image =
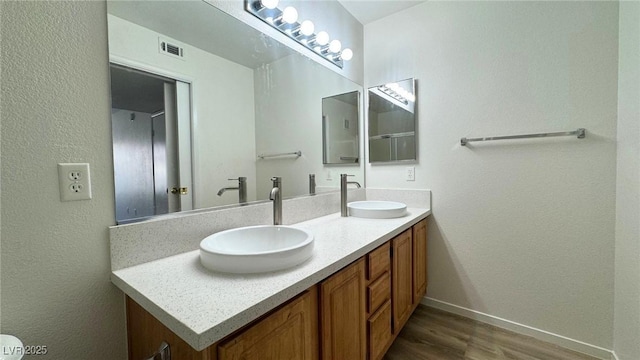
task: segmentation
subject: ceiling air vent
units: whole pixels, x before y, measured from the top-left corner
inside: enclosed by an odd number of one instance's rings
[[[184,60],[184,48],[180,45],[179,45],[174,41],[168,41],[162,38],[159,38],[159,52],[166,55]]]

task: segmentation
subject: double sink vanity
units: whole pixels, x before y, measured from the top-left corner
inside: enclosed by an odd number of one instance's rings
[[[216,232],[200,241],[200,250],[193,250],[135,264],[136,260],[115,260],[111,280],[126,294],[129,359],[152,359],[163,343],[173,359],[381,359],[410,315],[426,292],[427,276],[426,218],[430,213],[428,202],[423,206],[398,209],[398,202],[350,202],[351,217],[342,217],[339,213],[317,216],[285,226],[242,226]],[[135,237],[146,237],[151,232],[131,224],[111,228],[112,253],[123,253],[117,249]],[[325,194],[301,201],[335,204],[336,194]],[[270,204],[259,204],[234,211],[260,212]],[[172,219],[193,228],[196,219]],[[192,217],[207,216],[195,213]]]

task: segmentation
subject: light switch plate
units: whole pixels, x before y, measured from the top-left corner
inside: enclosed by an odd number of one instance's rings
[[[60,201],[65,201],[88,200],[92,198],[91,189],[90,172],[89,163],[58,163],[58,169],[60,196]]]

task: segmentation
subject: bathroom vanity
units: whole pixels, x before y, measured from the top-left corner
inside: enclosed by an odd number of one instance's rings
[[[292,225],[314,233],[316,245],[313,257],[303,264],[289,270],[255,275],[231,275],[209,271],[200,264],[197,250],[114,271],[111,280],[126,293],[129,359],[147,359],[157,351],[163,341],[170,345],[172,359],[365,359],[381,359],[426,292],[427,278],[427,252],[426,219],[431,210],[420,208],[409,208],[405,217],[391,219],[363,219],[332,214]]]

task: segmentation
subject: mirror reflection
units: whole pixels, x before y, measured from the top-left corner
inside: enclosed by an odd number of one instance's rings
[[[175,139],[178,129],[179,114],[184,115],[179,120],[185,122],[188,130],[189,117],[188,113],[189,85],[178,81],[123,67],[113,65],[110,67],[112,96],[112,129],[114,172],[116,195],[116,219],[120,220],[151,216],[191,208],[191,197],[188,186],[178,190],[175,184],[179,183],[180,176],[176,156],[166,156],[179,153]],[[174,111],[178,105],[186,109],[187,113]],[[185,194],[179,196],[173,196],[181,191]],[[183,171],[189,170],[187,166],[182,166]],[[178,104],[180,98],[187,102]],[[178,97],[177,92],[185,92]],[[183,182],[188,182],[184,175]],[[182,149],[189,148],[183,144]],[[185,155],[191,156],[188,150]]]
[[[358,127],[360,95],[357,91],[328,97],[322,99],[323,148],[323,164],[336,164],[359,163],[359,146]]]
[[[369,162],[385,162],[417,160],[416,133],[416,108],[415,85],[414,78],[368,88],[369,102],[368,114],[369,134]]]
[[[363,91],[361,86],[322,66],[203,1],[108,1],[109,53],[112,70],[112,118],[116,191],[117,223],[123,223],[163,213],[248,203],[267,199],[272,186],[270,179],[276,175],[282,178],[282,190],[284,198],[309,194],[309,175],[314,173],[318,191],[338,188],[336,177],[331,174],[330,164],[323,161],[322,100],[336,95]],[[364,179],[364,167],[354,159],[339,169],[355,175],[361,183]],[[349,113],[349,130],[360,129],[361,110],[357,106],[356,115]],[[358,151],[344,156],[358,158]]]

